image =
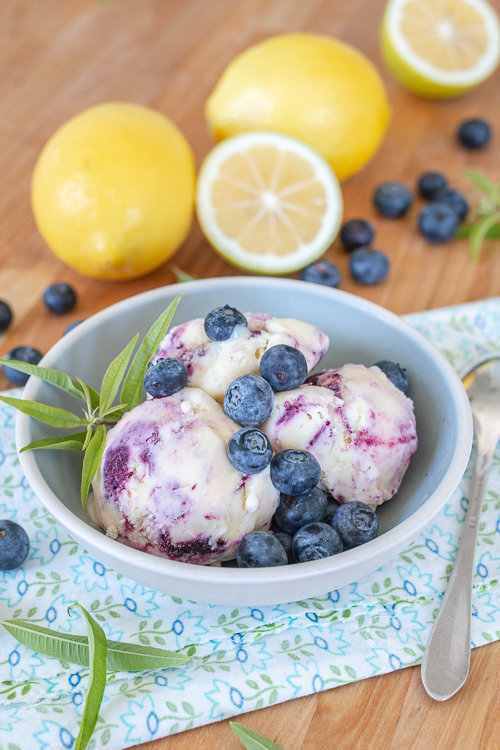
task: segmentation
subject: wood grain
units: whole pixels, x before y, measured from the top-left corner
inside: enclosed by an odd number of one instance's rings
[[[429,169],[443,170],[452,185],[464,190],[474,204],[475,193],[462,174],[466,168],[478,169],[498,181],[500,160],[500,132],[485,152],[467,152],[456,145],[454,134],[458,122],[469,116],[482,116],[496,124],[500,107],[499,73],[465,98],[444,102],[426,102],[401,89],[383,67],[378,48],[378,31],[384,0],[194,0],[2,0],[0,9],[0,295],[14,310],[15,320],[9,331],[0,336],[0,354],[17,345],[32,344],[47,352],[72,320],[86,318],[119,299],[175,281],[168,265],[141,279],[121,283],[90,280],[68,269],[48,251],[35,227],[30,208],[30,174],[43,143],[66,118],[100,101],[125,100],[151,105],[171,117],[189,138],[199,163],[212,146],[203,117],[204,102],[227,63],[245,47],[275,33],[303,30],[334,35],[360,48],[375,62],[386,82],[393,110],[392,122],[380,152],[364,170],[343,184],[347,219],[361,215],[374,221],[377,230],[376,245],[390,256],[392,271],[388,281],[372,288],[359,287],[348,277],[347,258],[336,241],[327,254],[343,271],[342,289],[374,301],[400,314],[500,295],[500,243],[488,242],[478,266],[471,263],[465,240],[437,247],[427,244],[415,230],[419,200],[404,220],[390,221],[376,216],[370,200],[374,187],[385,179],[400,179],[413,186],[420,172]],[[351,749],[437,750],[496,750],[500,745],[500,726],[497,719],[500,707],[500,642],[474,651],[470,679],[459,694],[442,705],[434,702],[422,690],[418,667],[352,684],[245,715],[244,724],[272,738],[287,750]],[[226,721],[142,745],[143,750],[236,750],[242,748]],[[179,267],[203,278],[240,274],[210,249],[196,224],[174,261]],[[40,300],[44,287],[56,280],[65,280],[77,289],[80,302],[71,314],[58,318],[47,313]],[[0,375],[0,389],[9,386]]]

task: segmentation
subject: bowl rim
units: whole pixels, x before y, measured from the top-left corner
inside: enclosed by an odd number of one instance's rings
[[[332,574],[365,562],[368,571],[378,567],[377,561],[387,556],[387,548],[394,548],[394,556],[416,538],[435,517],[456,489],[465,471],[470,455],[473,433],[472,418],[468,396],[458,375],[446,358],[425,336],[397,315],[370,301],[348,292],[294,279],[230,276],[184,282],[178,290],[179,294],[199,290],[223,289],[241,283],[253,286],[289,289],[290,293],[299,288],[310,287],[318,297],[330,299],[333,294],[346,303],[401,329],[418,344],[428,350],[444,372],[455,397],[459,422],[456,441],[448,468],[438,487],[412,515],[366,545],[345,551],[341,554],[300,565],[253,569],[229,568],[189,564],[160,557],[132,548],[105,535],[103,531],[92,528],[71,511],[48,487],[37,465],[34,452],[19,453],[21,467],[33,492],[55,519],[62,524],[71,535],[86,540],[92,548],[128,567],[136,567],[143,572],[170,577],[189,583],[224,586],[226,583],[280,585],[296,580],[307,581],[330,569]],[[146,298],[153,301],[170,293],[175,297],[177,284],[170,284],[132,296],[107,307],[89,318],[59,340],[44,356],[39,365],[51,367],[53,361],[69,344],[99,327],[118,312],[127,310],[127,316],[136,308],[141,306]],[[17,451],[29,442],[29,416],[17,411],[15,427]],[[40,382],[35,378],[29,378],[22,395],[23,399],[33,399]]]

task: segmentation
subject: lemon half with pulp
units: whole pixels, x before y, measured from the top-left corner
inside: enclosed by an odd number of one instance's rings
[[[500,61],[500,25],[495,10],[484,0],[389,0],[384,15],[381,40],[383,56],[388,66],[401,83],[417,93],[433,98],[448,97],[461,94],[474,87],[490,76]]]
[[[329,164],[316,152],[303,142],[281,134],[264,132],[249,132],[223,141],[210,152],[199,172],[196,201],[197,215],[205,235],[216,250],[233,264],[251,272],[273,275],[293,272],[313,262],[322,255],[337,235],[342,218],[343,204],[339,183]]]

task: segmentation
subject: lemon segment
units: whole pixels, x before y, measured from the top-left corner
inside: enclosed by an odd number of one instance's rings
[[[118,280],[131,279],[148,273],[164,263],[175,252],[186,236],[192,221],[194,205],[195,167],[192,151],[184,136],[168,118],[150,108],[128,103],[106,103],[88,109],[64,123],[45,145],[36,164],[32,181],[32,206],[38,228],[48,245],[59,258],[81,273],[92,277]]]
[[[399,81],[412,91],[431,98],[451,97],[464,93],[490,76],[500,62],[500,25],[495,10],[484,0],[389,0],[384,15],[381,32],[381,45],[384,58],[388,66]]]
[[[249,131],[272,131],[298,138],[320,153],[330,163],[340,181],[358,171],[372,158],[379,146],[389,121],[390,111],[384,85],[378,71],[364,55],[350,45],[330,37],[305,33],[274,36],[246,49],[229,64],[206,103],[205,113],[213,136],[218,141]]]
[[[233,264],[252,272],[264,274],[281,274],[296,271],[320,257],[336,237],[341,223],[343,207],[341,191],[333,170],[319,154],[302,142],[280,134],[261,132],[250,132],[225,140],[212,150],[201,167],[198,179],[196,202],[197,215],[203,231],[216,250]]]

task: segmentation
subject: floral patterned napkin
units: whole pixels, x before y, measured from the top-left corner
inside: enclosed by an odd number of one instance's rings
[[[185,650],[192,658],[184,668],[109,675],[103,705],[90,748],[119,749],[286,700],[419,663],[456,551],[466,510],[471,477],[471,463],[459,488],[434,523],[394,560],[357,583],[313,599],[274,607],[223,607],[195,603],[149,590],[96,561],[53,520],[36,498],[21,473],[14,443],[14,411],[8,406],[0,406],[0,518],[12,519],[23,525],[31,539],[31,554],[21,569],[0,573],[0,619],[23,618],[60,631],[85,634],[87,629],[80,613],[68,618],[67,607],[77,599],[98,620],[109,638]],[[56,750],[73,747],[81,718],[87,681],[87,670],[37,655],[17,643],[7,632],[0,628],[0,750]],[[441,349],[459,372],[482,353],[500,349],[500,297],[482,302],[407,316],[407,320]],[[500,639],[500,554],[495,547],[500,528],[500,453],[495,456],[483,508],[477,552],[473,604],[473,647]]]

